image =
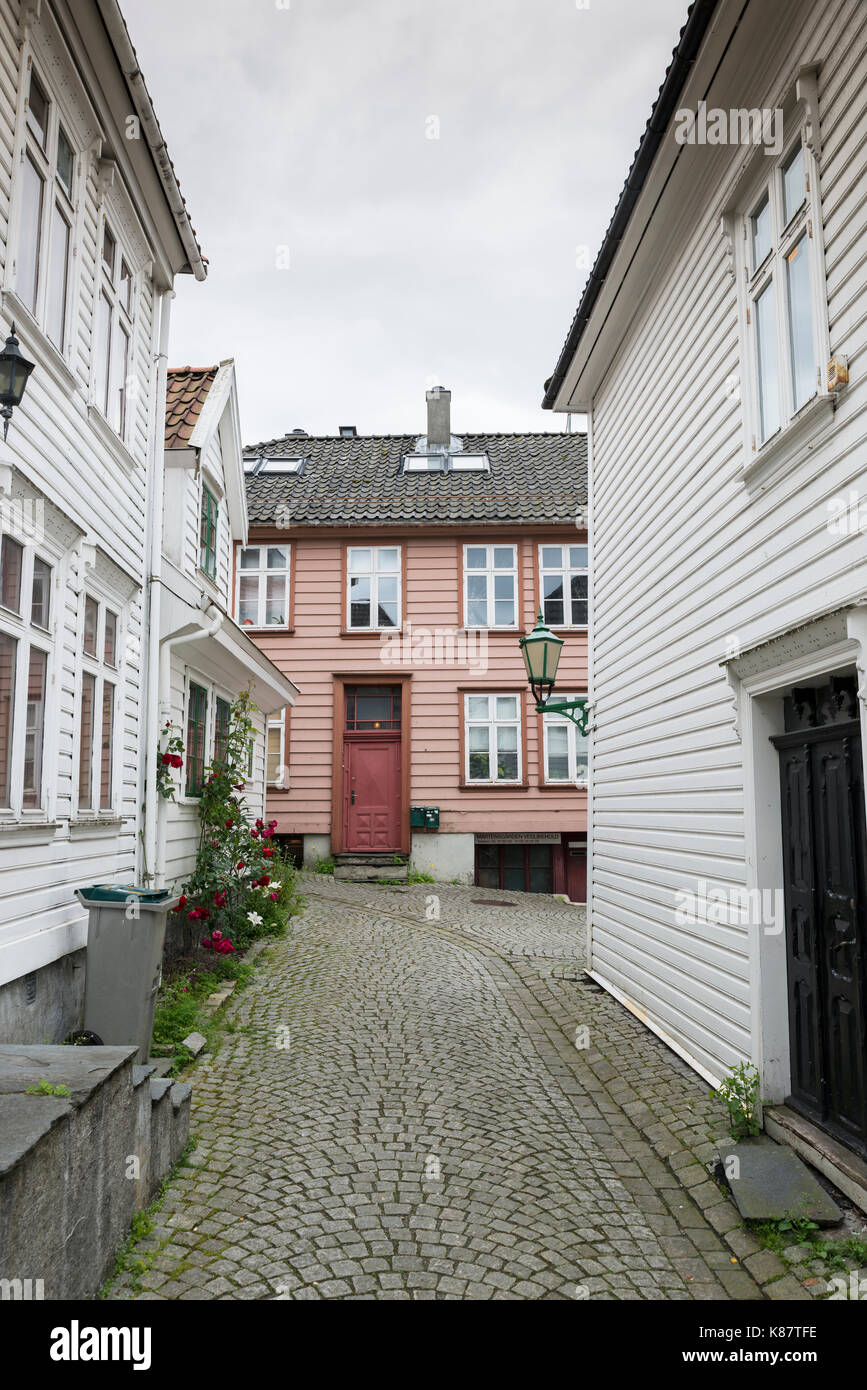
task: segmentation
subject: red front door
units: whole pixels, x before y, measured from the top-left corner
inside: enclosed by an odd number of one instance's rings
[[[391,738],[347,737],[344,747],[344,819],[346,849],[351,852],[374,852],[399,851],[401,847],[401,744],[399,735]]]

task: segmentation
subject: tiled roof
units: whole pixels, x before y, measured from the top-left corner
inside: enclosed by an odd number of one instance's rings
[[[167,450],[185,448],[188,442],[219,368],[215,367],[195,368],[188,367],[169,369],[167,375],[165,446]]]
[[[304,457],[301,474],[246,476],[248,515],[251,524],[306,525],[400,523],[432,526],[466,522],[575,525],[575,512],[587,502],[587,462],[586,435],[576,433],[461,434],[464,454],[486,454],[490,461],[490,472],[403,473],[403,457],[416,451],[417,436],[347,437],[291,435],[244,450],[247,464],[256,456]]]

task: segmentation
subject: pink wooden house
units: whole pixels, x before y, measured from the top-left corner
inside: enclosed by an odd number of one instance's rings
[[[308,865],[333,855],[339,875],[401,877],[396,858],[443,881],[475,882],[483,887],[561,893],[583,900],[586,874],[586,745],[572,723],[553,716],[539,717],[529,692],[518,640],[542,609],[549,625],[565,639],[557,694],[583,695],[587,678],[586,438],[580,434],[451,434],[450,393],[439,387],[428,393],[427,433],[416,436],[359,437],[351,426],[328,438],[297,432],[246,451],[249,539],[234,552],[236,620],[300,688],[296,704],[269,724],[268,812]]]

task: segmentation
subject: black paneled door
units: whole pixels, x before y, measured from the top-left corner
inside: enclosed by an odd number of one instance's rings
[[[782,819],[792,1084],[791,1105],[861,1152],[867,1154],[867,936],[867,847],[861,742],[855,680],[835,678],[827,688],[795,690],[785,702],[785,733],[773,740],[781,759]]]

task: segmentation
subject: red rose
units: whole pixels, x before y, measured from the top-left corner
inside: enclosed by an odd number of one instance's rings
[[[258,881],[260,886],[267,886],[270,882],[270,876],[264,873]]]
[[[272,857],[274,852],[272,848],[264,848],[262,851],[263,857],[268,858]]]
[[[268,896],[270,896],[270,900],[275,902],[278,901],[278,894],[274,893],[272,893]]]
[[[164,753],[161,759],[162,763],[167,766],[171,764],[172,760],[172,755],[168,753]]]
[[[225,829],[230,829],[234,826],[234,821],[230,818],[225,821]]]
[[[178,903],[174,910],[174,911],[179,912],[183,910],[187,906],[188,900],[185,895],[181,895],[179,899]]]
[[[175,754],[170,757],[171,766],[180,769],[183,765],[183,760],[181,756],[177,754]]]
[[[237,869],[240,873],[245,867],[244,861],[239,861],[237,865]]]

